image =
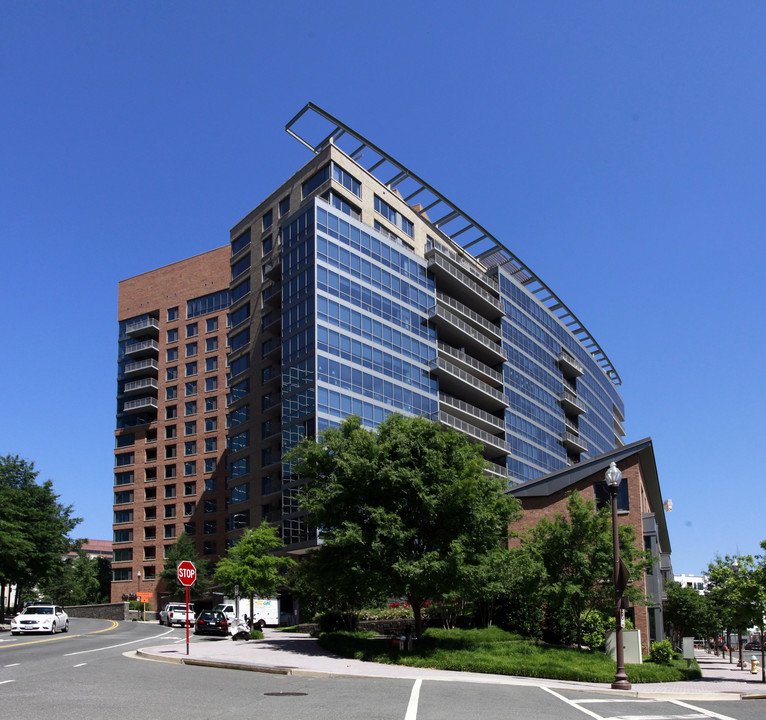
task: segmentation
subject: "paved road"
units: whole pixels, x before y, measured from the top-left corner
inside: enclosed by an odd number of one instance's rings
[[[207,718],[285,720],[424,720],[525,718],[560,720],[618,718],[649,720],[707,718],[753,720],[766,716],[766,701],[717,702],[624,698],[587,689],[555,689],[532,685],[495,684],[424,678],[324,677],[308,675],[279,675],[136,659],[134,648],[161,646],[168,653],[185,655],[185,631],[141,623],[121,623],[115,626],[103,621],[76,620],[69,635],[12,637],[0,632],[0,716],[23,719],[85,720],[98,719],[140,720],[186,718],[193,720]],[[230,640],[192,637],[192,653],[235,646]],[[293,663],[302,662],[293,654]]]

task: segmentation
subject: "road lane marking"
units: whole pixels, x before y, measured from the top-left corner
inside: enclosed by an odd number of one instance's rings
[[[67,634],[65,635],[50,637],[43,639],[25,642],[14,642],[3,645],[0,649],[8,648],[41,643],[71,639],[84,636],[78,635]]]
[[[419,700],[419,695],[422,682],[422,679],[419,678],[415,680],[412,690],[404,720],[416,720]]]
[[[10,683],[15,681],[13,680],[7,680],[3,681],[0,681],[0,685]]]
[[[20,665],[20,663],[11,663],[13,664],[4,665],[5,668],[14,667]]]
[[[682,707],[700,712],[705,713],[705,717],[714,718],[718,720],[735,720],[728,716],[714,712],[715,711],[700,708],[688,703],[678,700],[670,700],[669,702]]]
[[[171,632],[170,630],[158,635],[118,644],[115,645],[89,649],[87,650],[64,654],[64,657],[95,652],[103,650],[116,648],[138,643],[144,643],[156,639],[164,637]]]
[[[82,667],[87,665],[89,663],[80,663],[75,665],[74,664],[73,668],[77,668]]]

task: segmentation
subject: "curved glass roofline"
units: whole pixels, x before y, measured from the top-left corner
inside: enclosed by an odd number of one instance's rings
[[[436,228],[488,269],[500,267],[529,291],[556,316],[590,353],[615,385],[621,385],[621,379],[605,352],[577,317],[554,292],[528,266],[482,226],[421,178],[371,142],[342,122],[310,101],[286,124],[285,131],[317,155],[330,143],[335,144],[359,165],[392,191],[396,190],[403,199],[423,220]],[[321,138],[318,142],[312,142],[306,137]],[[295,127],[298,123],[301,127],[300,133]]]

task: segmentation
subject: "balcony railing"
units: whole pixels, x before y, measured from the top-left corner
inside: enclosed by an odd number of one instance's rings
[[[564,373],[570,377],[580,377],[584,372],[584,366],[569,353],[562,350],[558,357],[558,361]]]
[[[157,409],[158,405],[157,398],[153,397],[142,397],[134,400],[126,401],[123,406],[123,412],[137,412],[149,408]]]
[[[501,345],[495,342],[442,306],[436,305],[429,312],[429,319],[439,324],[440,332],[453,335],[459,334],[460,340],[452,344],[461,345],[467,342],[477,348],[477,353],[485,352],[490,353],[493,361],[498,362],[505,360],[505,354]]]
[[[439,411],[439,422],[463,433],[470,437],[481,441],[486,447],[503,454],[507,455],[511,453],[511,447],[509,443],[503,439],[490,434],[445,412]]]
[[[567,449],[580,453],[587,452],[587,444],[579,436],[569,432],[563,432],[561,435],[561,441]]]
[[[129,322],[125,327],[125,331],[126,335],[131,335],[151,333],[156,336],[159,331],[159,321],[153,317],[149,317]]]
[[[151,354],[160,352],[158,344],[155,340],[145,340],[143,341],[127,343],[125,347],[125,352],[126,356],[135,356]]]
[[[458,313],[468,319],[469,323],[484,331],[498,342],[502,336],[501,330],[499,326],[492,323],[460,302],[440,291],[437,291],[437,301],[442,303],[450,308],[453,312]]]
[[[564,389],[559,395],[559,401],[566,411],[576,414],[581,414],[586,412],[586,407],[584,404],[575,394],[568,390]]]
[[[143,373],[141,374],[151,373],[156,375],[158,371],[158,364],[157,360],[153,358],[137,361],[126,364],[123,371],[125,375]]]

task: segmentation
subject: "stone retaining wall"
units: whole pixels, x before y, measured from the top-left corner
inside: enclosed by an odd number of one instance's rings
[[[64,609],[70,617],[77,618],[92,618],[113,620],[120,621],[127,621],[131,619],[129,607],[129,603],[125,602],[119,602],[115,603],[74,606],[65,606]]]

